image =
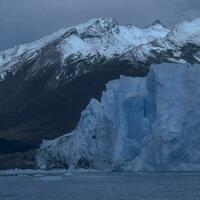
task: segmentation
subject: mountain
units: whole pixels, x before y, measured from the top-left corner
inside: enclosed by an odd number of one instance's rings
[[[22,45],[0,52],[0,75],[1,79],[0,84],[0,138],[20,140],[24,140],[37,145],[44,139],[52,139],[62,135],[73,130],[80,118],[80,113],[88,104],[91,98],[95,98],[100,100],[101,94],[105,87],[105,83],[111,80],[116,79],[121,75],[142,77],[147,75],[150,65],[154,63],[172,62],[179,63],[199,63],[200,59],[199,54],[199,43],[200,31],[199,27],[200,19],[185,22],[176,26],[170,31],[158,21],[147,27],[143,28],[138,28],[132,25],[126,26],[121,26],[113,18],[95,18],[84,24],[61,30],[51,35],[32,43]]]
[[[74,131],[57,139],[43,142],[38,152],[37,159],[38,167],[44,169],[50,169],[59,167],[72,169],[83,168],[134,171],[196,171],[200,169],[200,104],[199,100],[200,90],[200,65],[176,64],[162,64],[152,66],[147,76],[142,78],[127,77],[123,76],[116,80],[111,81],[107,84],[106,89],[103,93],[100,101],[92,99],[87,107],[83,112],[80,120]]]
[[[66,29],[63,29],[49,36],[43,38],[35,42],[18,46],[12,49],[6,50],[0,53],[1,79],[3,80],[10,73],[14,74],[26,63],[30,63],[37,58],[43,56],[46,61],[43,67],[50,67],[54,62],[53,57],[57,62],[59,70],[55,71],[56,77],[51,77],[57,80],[56,83],[64,76],[65,68],[70,64],[77,64],[78,60],[80,62],[74,74],[70,74],[71,79],[79,75],[79,73],[87,73],[79,69],[83,59],[89,62],[97,63],[105,59],[107,60],[119,57],[126,52],[128,48],[137,46],[148,43],[156,39],[165,37],[169,31],[157,21],[150,26],[141,29],[130,25],[128,26],[121,26],[114,20],[110,18],[100,18],[91,20],[87,23]],[[42,66],[33,68],[29,73],[29,76],[35,76],[42,70]],[[48,57],[50,53],[55,54],[55,56]],[[64,78],[69,79],[69,76]],[[51,60],[48,64],[48,60]]]

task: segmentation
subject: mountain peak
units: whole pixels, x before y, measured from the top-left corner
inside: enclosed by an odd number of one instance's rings
[[[109,31],[107,30],[112,30],[113,28],[117,28],[119,26],[118,22],[114,19],[110,17],[98,17],[100,18],[96,18],[92,19],[85,23],[81,24],[75,27],[80,31],[85,31],[90,29],[94,29],[103,30],[103,29]]]
[[[154,25],[158,24],[164,26],[160,20],[158,19],[157,19],[151,24]]]
[[[97,22],[107,24],[105,23],[112,24],[118,24],[118,22],[114,19],[110,17],[98,17],[100,18],[96,18],[89,20],[92,21],[96,21]]]
[[[168,28],[158,19],[157,19],[152,22],[154,23],[151,23],[151,24],[144,27],[144,28],[157,27],[162,27],[166,29]]]
[[[175,25],[171,32],[170,32],[168,37],[172,40],[175,41],[179,43],[183,43],[187,41],[197,44],[200,44],[200,18],[195,18],[197,19],[185,21],[179,24]]]
[[[110,25],[118,25],[118,22],[114,19],[110,17],[98,17],[100,18],[95,18],[90,20],[90,22],[99,23],[103,25],[107,25],[105,24]]]
[[[153,26],[161,26],[165,28],[168,28],[158,19],[157,19],[150,25]]]

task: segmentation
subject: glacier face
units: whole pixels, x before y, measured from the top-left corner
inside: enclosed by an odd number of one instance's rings
[[[143,148],[141,150],[141,154],[134,160],[127,165],[125,169],[144,170],[188,170],[199,170],[200,168],[199,135],[200,131],[199,127],[200,123],[200,104],[199,99],[200,91],[199,87],[200,83],[199,77],[200,73],[200,69],[198,65],[191,66],[186,64],[182,65],[165,64],[160,66],[153,66],[147,78],[147,87],[148,91],[147,96],[147,102],[146,106],[147,110],[147,116],[149,123],[149,127],[148,131],[150,135],[144,140]]]
[[[191,66],[186,64],[179,65],[173,64],[164,64],[152,66],[147,78],[134,78],[121,76],[119,80],[114,80],[108,83],[100,101],[93,99],[88,106],[83,112],[79,123],[73,132],[51,141],[44,141],[39,149],[37,157],[38,167],[46,169],[59,167],[80,168],[107,169],[118,169],[138,171],[173,170],[200,170],[200,138],[199,134],[200,130],[200,104],[199,100],[200,92],[200,68],[196,65]]]
[[[106,87],[106,92],[103,93],[101,103],[94,99],[92,99],[90,103],[82,113],[80,121],[74,131],[55,140],[49,141],[44,141],[40,149],[37,157],[38,165],[41,168],[70,167],[70,168],[83,167],[88,167],[96,169],[111,169],[115,163],[120,163],[124,153],[130,149],[135,149],[137,154],[138,143],[133,139],[137,133],[131,133],[130,131],[131,127],[128,127],[125,122],[127,118],[130,120],[132,119],[138,122],[136,115],[139,114],[143,116],[142,112],[143,110],[143,106],[139,101],[144,98],[146,92],[144,78],[138,78],[122,77],[118,80],[111,81]],[[133,114],[129,112],[125,113],[128,109],[124,103],[125,101],[133,107],[138,104],[141,107],[136,109],[137,114]],[[124,148],[125,140],[129,141],[129,145],[125,150]],[[123,159],[128,160],[131,155],[127,154],[127,158]],[[136,126],[143,126],[142,122]],[[127,138],[123,137],[127,134]],[[124,131],[120,133],[121,130],[125,130]]]

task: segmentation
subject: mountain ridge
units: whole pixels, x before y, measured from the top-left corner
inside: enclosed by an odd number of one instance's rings
[[[83,40],[92,37],[96,37],[101,39],[108,43],[108,45],[110,41],[112,47],[112,40],[117,40],[114,42],[119,42],[118,48],[123,45],[131,45],[128,40],[132,40],[131,42],[134,46],[138,46],[133,44],[136,42],[140,44],[148,41],[148,38],[145,40],[145,34],[147,34],[147,37],[150,37],[149,40],[152,41],[155,37],[150,33],[146,33],[150,28],[149,32],[154,31],[158,34],[162,28],[157,24],[152,25],[147,28],[139,28],[132,26],[119,26],[115,19],[109,18],[97,18],[91,20],[86,23],[64,29],[61,30],[34,42],[22,45],[17,46],[17,47],[0,52],[0,74],[2,78],[4,78],[6,71],[16,71],[11,67],[15,65],[17,61],[21,59],[30,60],[35,57],[42,48],[48,47],[48,45],[53,45],[58,41],[67,39],[68,44],[69,42],[69,47],[75,47],[75,52],[70,52],[66,55],[69,56],[79,50],[80,52],[81,44],[85,45],[82,50],[83,50],[82,54],[88,55],[93,53],[93,51],[104,51],[102,49],[107,47],[106,43],[102,45],[100,40],[100,45],[95,48],[93,43],[91,47],[95,49],[90,49],[88,53],[85,53],[89,47]],[[122,34],[126,34],[124,38],[119,38],[123,36],[120,36],[117,38],[111,38],[113,33],[110,32],[119,33],[121,28],[123,32]],[[62,52],[62,56],[66,56],[65,49],[68,49],[68,46],[63,45],[64,47],[62,49],[62,44],[56,48]],[[164,34],[168,30],[163,28],[163,33],[159,34]],[[134,33],[128,33],[131,31],[135,32],[136,35],[134,37]],[[78,47],[76,47],[76,42],[80,43]],[[70,41],[70,36],[73,36],[72,41]],[[116,53],[111,50],[111,54]],[[133,38],[130,37],[131,34],[133,34]],[[103,52],[99,52],[100,54],[104,54]],[[109,52],[105,52],[105,54],[109,54]],[[121,39],[123,41],[116,41]],[[108,34],[104,37],[105,33]],[[126,37],[129,37],[127,41]],[[139,42],[140,39],[142,42]]]
[[[0,100],[0,138],[30,140],[38,145],[44,139],[52,139],[72,130],[78,122],[81,112],[89,102],[91,98],[100,98],[102,92],[105,88],[105,83],[111,80],[119,78],[120,75],[133,76],[146,76],[150,65],[154,63],[172,62],[175,63],[200,63],[200,44],[199,40],[200,36],[200,28],[194,26],[199,24],[200,18],[177,25],[170,31],[158,23],[146,28],[138,28],[134,26],[121,26],[114,20],[110,18],[97,18],[86,23],[65,29],[46,37],[43,41],[40,40],[35,43],[27,44],[0,53],[0,91],[1,95]],[[183,41],[178,40],[173,36],[183,33]],[[187,31],[189,26],[196,27]]]
[[[37,157],[37,166],[42,169],[66,168],[70,170],[84,168],[88,169],[127,171],[199,171],[200,167],[200,139],[199,135],[200,127],[200,109],[199,97],[200,91],[199,85],[200,83],[200,65],[178,64],[168,64],[155,65],[151,66],[147,77],[134,77],[121,76],[120,79],[110,81],[106,86],[106,90],[102,92],[101,100],[92,99],[83,112],[80,120],[73,131],[53,140],[43,141],[38,151]]]

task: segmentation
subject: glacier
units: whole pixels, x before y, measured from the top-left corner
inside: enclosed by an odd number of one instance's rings
[[[37,164],[39,168],[44,169],[62,168],[75,169],[81,168],[123,170],[128,171],[182,171],[200,170],[200,104],[199,100],[200,94],[200,68],[198,65],[180,64],[162,64],[151,66],[149,73],[147,77],[136,77],[136,78],[121,76],[120,79],[111,81],[106,85],[106,89],[103,93],[100,101],[93,99],[82,113],[81,118],[74,131],[56,139],[48,141],[43,141],[37,155]]]

